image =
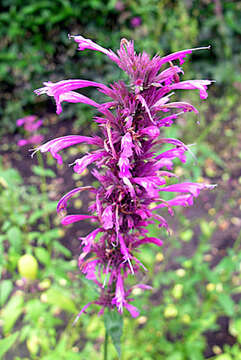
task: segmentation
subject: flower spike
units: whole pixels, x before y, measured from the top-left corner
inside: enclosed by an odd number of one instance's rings
[[[215,185],[200,183],[178,182],[178,178],[172,170],[177,162],[186,163],[186,152],[190,150],[190,145],[186,145],[179,139],[162,137],[162,127],[169,127],[181,115],[188,112],[198,113],[197,109],[187,102],[173,100],[175,90],[199,90],[201,100],[207,98],[207,87],[213,82],[209,80],[181,80],[184,71],[174,62],[178,61],[182,65],[187,55],[197,50],[206,49],[210,47],[183,50],[163,57],[157,55],[152,58],[146,53],[136,54],[133,42],[122,38],[119,49],[115,53],[80,35],[74,36],[70,35],[78,45],[78,51],[89,49],[103,53],[119,66],[129,76],[129,84],[119,81],[109,86],[92,81],[76,79],[60,81],[56,83],[45,82],[43,87],[35,91],[37,95],[46,94],[55,98],[58,115],[62,110],[62,102],[85,103],[96,108],[99,113],[95,120],[99,127],[100,136],[87,137],[80,135],[70,135],[51,140],[37,148],[36,151],[50,152],[60,165],[63,159],[58,152],[70,146],[85,143],[98,147],[74,161],[74,171],[81,175],[87,167],[94,167],[91,172],[98,182],[97,186],[84,186],[73,189],[61,198],[57,206],[57,213],[66,212],[68,201],[73,197],[84,191],[91,194],[92,201],[89,205],[88,214],[71,214],[63,217],[61,223],[65,226],[84,220],[88,220],[97,226],[88,235],[79,238],[81,250],[78,263],[79,269],[87,279],[91,280],[99,287],[99,299],[90,302],[82,308],[75,321],[75,323],[91,304],[100,305],[99,315],[103,314],[106,308],[115,309],[122,314],[125,309],[135,318],[140,313],[131,303],[133,299],[129,297],[133,288],[126,287],[126,278],[131,274],[135,276],[141,271],[148,271],[138,258],[138,254],[144,244],[153,244],[159,247],[163,245],[163,241],[157,237],[152,237],[148,231],[148,226],[158,221],[158,227],[166,229],[170,233],[169,227],[164,215],[166,210],[174,216],[173,207],[180,206],[186,207],[192,205],[203,189],[213,189]],[[75,91],[89,86],[94,87],[109,98],[101,104]],[[165,200],[160,196],[164,191],[170,194],[170,200]],[[143,290],[149,290],[150,286],[142,284],[136,284]]]

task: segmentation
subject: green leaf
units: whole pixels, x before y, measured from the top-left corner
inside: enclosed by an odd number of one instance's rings
[[[192,238],[193,234],[193,230],[189,229],[186,230],[180,233],[180,235],[181,239],[185,242],[189,242]]]
[[[28,220],[28,223],[32,225],[33,224],[40,218],[42,218],[44,215],[44,211],[43,209],[39,209],[39,210],[34,211],[30,216]]]
[[[218,300],[219,302],[226,314],[231,317],[235,314],[234,307],[234,302],[231,297],[228,294],[222,293],[220,295],[219,293]]]
[[[78,310],[77,309],[73,301],[70,297],[70,294],[68,293],[64,294],[63,290],[61,289],[62,290],[55,288],[51,288],[43,294],[47,295],[46,296],[46,302],[52,305],[58,306],[58,307],[71,313],[77,313]]]
[[[71,251],[64,246],[60,243],[58,241],[54,241],[53,243],[54,247],[54,249],[61,253],[65,256],[69,258],[70,258],[72,254]]]
[[[0,339],[0,358],[2,359],[4,354],[12,347],[16,340],[19,334],[19,332],[17,332],[3,339]]]
[[[6,334],[10,332],[18,318],[21,314],[23,310],[24,301],[23,296],[14,294],[11,298],[2,312],[3,328],[3,333]]]
[[[7,232],[7,235],[6,233],[9,242],[16,251],[20,251],[21,249],[22,239],[22,235],[21,231],[18,227],[14,226],[15,227],[11,227]]]
[[[121,353],[121,339],[123,327],[123,316],[116,311],[112,310],[111,310],[104,312],[104,319],[105,327],[107,332],[110,336],[118,354],[118,355],[120,359]]]
[[[50,260],[51,260],[49,252],[44,248],[40,247],[36,247],[38,248],[35,248],[35,254],[38,260],[42,263],[47,266],[50,264]]]
[[[34,165],[32,168],[33,173],[38,176],[41,176],[55,178],[56,176],[56,175],[53,170],[49,169],[46,169],[40,166]]]
[[[3,280],[0,284],[0,306],[3,306],[5,303],[8,297],[12,290],[13,286],[11,280]]]

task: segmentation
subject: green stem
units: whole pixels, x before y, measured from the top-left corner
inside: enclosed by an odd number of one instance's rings
[[[108,360],[108,333],[106,329],[105,335],[104,350],[104,360]]]
[[[42,178],[42,183],[40,187],[41,192],[47,197],[47,184],[46,177],[44,174],[40,177]],[[43,169],[44,169],[44,163],[42,155],[40,151],[38,151],[37,154],[38,165]],[[45,223],[47,227],[48,230],[50,230],[51,226],[50,219],[48,214],[45,214]]]

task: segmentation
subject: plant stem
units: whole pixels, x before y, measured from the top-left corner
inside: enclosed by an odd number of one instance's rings
[[[40,189],[43,195],[47,197],[47,183],[46,176],[44,174],[41,176],[42,182],[41,186],[40,184]],[[44,163],[42,154],[38,150],[37,155],[37,159],[39,167],[42,167],[40,168],[44,169]],[[48,230],[50,230],[51,226],[49,216],[48,214],[45,214],[45,223],[47,227]]]
[[[104,350],[104,360],[108,360],[108,333],[106,329],[105,335]]]

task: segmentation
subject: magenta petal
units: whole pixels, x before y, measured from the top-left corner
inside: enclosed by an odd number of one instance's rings
[[[188,80],[190,81],[185,81],[176,83],[171,85],[170,88],[170,90],[181,89],[187,89],[185,90],[194,89],[198,89],[200,92],[200,96],[202,99],[206,99],[208,95],[207,92],[207,85],[209,85],[213,82],[209,80]]]
[[[137,98],[145,109],[148,115],[151,122],[154,123],[155,123],[153,119],[149,108],[143,96],[139,94],[140,95],[136,95],[136,100]]]
[[[57,207],[57,212],[59,212],[66,209],[67,205],[67,201],[73,196],[77,193],[88,190],[92,192],[96,192],[96,191],[93,187],[89,186],[85,186],[87,187],[79,187],[72,190],[63,196],[59,201]]]
[[[87,308],[92,304],[95,303],[93,301],[88,303],[81,309],[81,310],[77,316],[76,317],[73,323],[74,326],[77,322],[82,313],[84,313]]]
[[[134,306],[128,303],[125,303],[124,307],[128,310],[133,318],[135,318],[139,316],[139,312],[137,308]]]
[[[107,206],[103,212],[101,217],[103,226],[105,230],[111,229],[113,226],[113,218],[112,205],[108,205],[110,206]]]
[[[169,200],[164,203],[161,204],[156,207],[155,208],[155,209],[164,207],[169,206],[184,206],[184,207],[193,205],[193,196],[191,195],[182,195],[178,196],[173,199]]]
[[[18,146],[24,146],[29,143],[28,142],[26,139],[20,139],[17,143]]]
[[[153,237],[147,237],[143,239],[141,239],[133,243],[133,247],[138,247],[143,244],[148,243],[152,243],[158,245],[156,246],[161,246],[163,245],[163,241],[157,238]]]
[[[68,215],[61,220],[61,224],[65,226],[70,224],[73,223],[83,220],[88,219],[96,219],[96,216],[86,215]]]
[[[121,178],[125,178],[123,177],[130,178],[131,176],[130,167],[130,163],[128,158],[126,157],[120,157],[118,163],[118,167],[119,165],[120,170],[119,174]]]
[[[82,237],[78,239],[82,240],[84,245],[83,252],[86,253],[90,252],[91,248],[93,245],[96,237],[99,233],[103,231],[103,229],[99,228],[98,228],[90,232],[86,237]]]
[[[196,48],[188,49],[176,52],[161,58],[160,63],[161,65],[171,61],[178,60],[180,60],[180,65],[181,65],[185,62],[185,58],[187,54],[191,54],[194,51],[199,50],[208,49],[211,47],[202,47],[200,48]]]
[[[171,102],[173,103],[169,103],[162,105],[155,105],[155,109],[158,110],[165,111],[169,109],[181,109],[185,112],[189,112],[192,111],[196,113],[198,113],[198,110],[192,105],[186,102]],[[177,86],[176,88],[178,88]]]
[[[118,238],[120,242],[121,253],[124,255],[125,259],[129,258],[129,253],[123,238],[122,235],[120,235],[119,233]]]
[[[157,160],[164,159],[164,160],[171,159],[179,158],[184,164],[186,162],[186,158],[185,153],[186,149],[182,148],[176,148],[174,149],[168,150],[158,155],[155,159]]]
[[[72,103],[84,103],[95,107],[99,107],[101,105],[99,104],[87,97],[83,95],[73,91],[69,91],[69,92],[64,93],[59,96],[58,100],[56,100],[57,111],[55,112],[59,115],[62,111],[61,103],[64,101]]]
[[[131,157],[133,153],[132,148],[133,147],[132,138],[130,134],[131,133],[126,133],[123,137],[121,141],[121,148],[122,152],[121,155],[123,158],[127,158]]]
[[[98,51],[103,53],[108,56],[111,60],[119,64],[119,60],[117,56],[113,51],[109,50],[108,50],[97,44],[92,41],[92,40],[84,38],[83,36],[79,35],[75,36],[71,35],[69,35],[69,38],[73,38],[76,43],[77,41],[78,45],[78,50],[82,51],[83,50],[88,49]]]
[[[160,131],[158,127],[156,126],[151,126],[144,128],[139,131],[140,134],[142,135],[146,135],[153,139],[159,136],[160,135]]]
[[[81,143],[86,142],[86,143],[95,145],[102,146],[103,142],[101,138],[97,137],[90,137],[75,135],[70,135],[68,136],[60,137],[49,141],[36,149],[42,152],[46,152],[50,151],[52,156],[57,160],[59,164],[62,164],[62,157],[57,153],[60,151],[68,147]]]
[[[125,302],[125,297],[124,286],[122,276],[120,272],[119,271],[116,284],[115,299],[118,310],[121,313],[123,313],[123,306]]]
[[[87,166],[96,161],[102,158],[103,158],[103,156],[107,155],[107,153],[102,151],[100,152],[92,153],[84,156],[80,159],[77,159],[74,164],[74,171],[79,174],[81,174],[87,167]]]
[[[212,189],[217,186],[216,185],[212,185],[201,183],[182,183],[178,184],[170,185],[164,188],[161,188],[160,191],[177,192],[185,193],[189,192],[190,193],[195,197],[199,196],[200,190],[207,188]]]

